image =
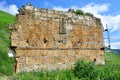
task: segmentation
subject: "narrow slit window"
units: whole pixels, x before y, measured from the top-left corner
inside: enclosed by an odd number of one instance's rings
[[[61,20],[60,18],[59,26],[60,30],[60,34],[66,34],[66,28],[65,30],[66,22],[66,21],[63,17]]]

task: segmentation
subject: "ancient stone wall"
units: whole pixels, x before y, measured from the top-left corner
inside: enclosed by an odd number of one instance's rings
[[[77,59],[83,59],[87,61],[95,61],[96,64],[103,64],[105,63],[104,56],[104,52],[103,47],[104,49],[103,40],[102,27],[100,19],[94,17],[83,15],[77,15],[73,13],[69,12],[65,12],[53,10],[44,9],[36,8],[30,5],[26,5],[19,10],[19,14],[17,15],[16,16],[16,23],[13,27],[12,29],[11,40],[11,46],[16,52],[16,72],[25,71],[40,70],[43,68],[51,70],[51,69],[55,69],[59,68],[60,69],[64,69],[72,67]]]

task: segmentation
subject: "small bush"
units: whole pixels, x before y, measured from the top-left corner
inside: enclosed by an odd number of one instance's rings
[[[80,15],[84,15],[84,12],[83,11],[79,9],[75,10],[73,9],[69,9],[69,12],[76,13],[74,14]]]
[[[75,11],[75,14],[82,15],[84,15],[84,12],[82,10],[78,9]]]
[[[1,73],[5,75],[13,75],[14,67],[13,68],[14,59],[10,59],[8,56],[6,51],[5,51],[1,48],[3,50],[0,50],[0,73]]]
[[[95,65],[93,63],[89,63],[82,60],[78,60],[75,65],[75,66],[73,70],[75,76],[79,78],[78,79],[92,80],[97,80],[99,77],[98,71],[95,69]]]

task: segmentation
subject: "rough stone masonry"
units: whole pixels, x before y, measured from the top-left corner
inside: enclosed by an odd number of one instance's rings
[[[25,71],[29,71],[45,69],[51,70],[52,69],[64,69],[69,68],[73,66],[77,59],[83,59],[87,61],[94,61],[96,65],[97,64],[105,64],[104,53],[104,45],[103,40],[102,25],[100,19],[93,17],[95,16],[83,15],[77,15],[74,13],[70,12],[66,12],[54,10],[50,10],[41,8],[36,8],[29,4],[20,8],[19,12],[20,13],[16,15],[16,20],[15,24],[11,27],[10,25],[10,29],[12,30],[11,37],[11,47],[15,52],[16,53],[15,60],[16,58],[15,65],[15,71],[18,72]]]

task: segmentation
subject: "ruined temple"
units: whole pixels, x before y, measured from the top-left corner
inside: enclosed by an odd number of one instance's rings
[[[25,71],[29,71],[45,69],[51,70],[52,69],[64,69],[69,68],[73,66],[77,59],[82,59],[88,61],[94,61],[96,65],[97,64],[103,64],[105,63],[104,54],[104,49],[102,25],[100,19],[93,16],[85,15],[76,15],[76,14],[69,11],[67,12],[59,11],[55,10],[51,10],[40,8],[36,8],[29,4],[20,8],[19,12],[20,13],[16,15],[16,20],[14,25],[9,27],[12,31],[11,36],[11,47],[15,52],[15,60],[16,58],[15,65],[15,71],[18,72]]]

